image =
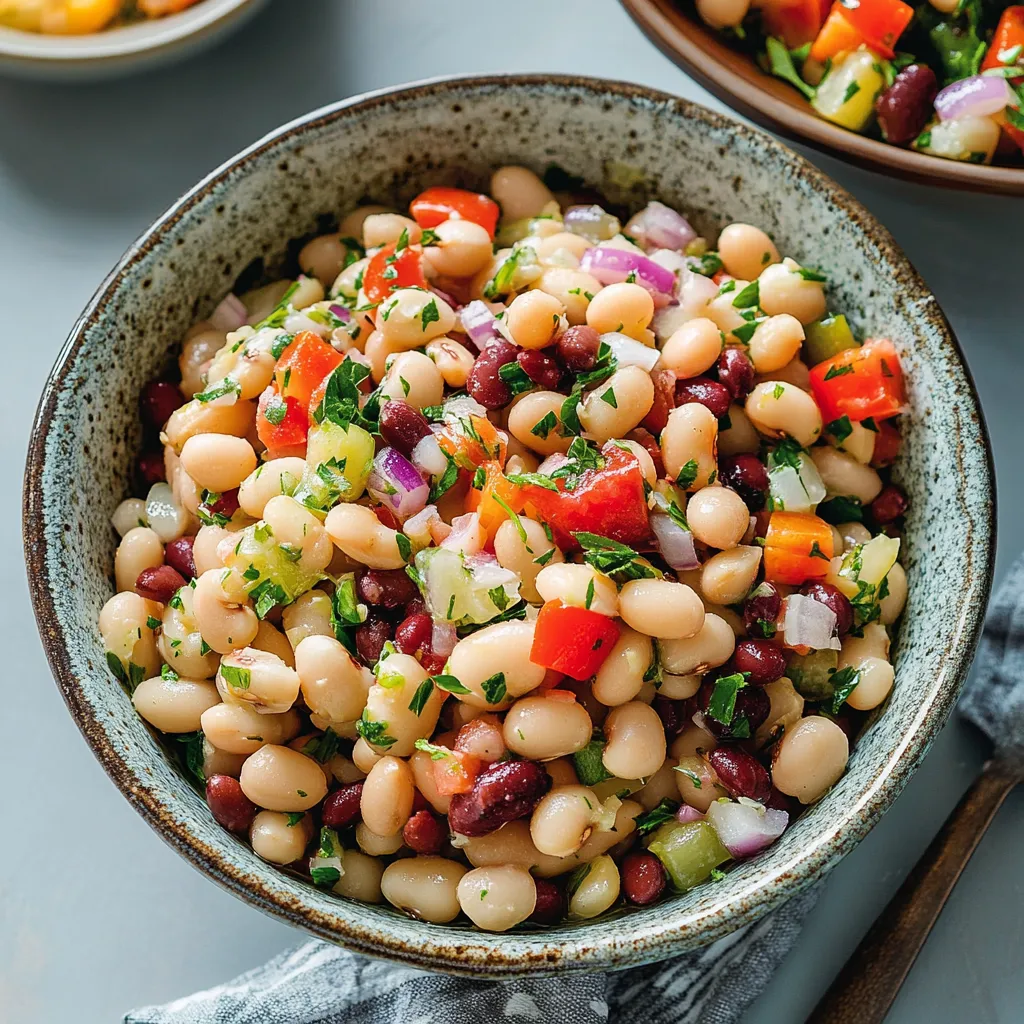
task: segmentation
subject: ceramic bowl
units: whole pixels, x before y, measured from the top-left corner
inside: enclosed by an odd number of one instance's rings
[[[814,147],[833,156],[877,172],[927,184],[985,192],[1024,195],[1024,167],[978,165],[930,156],[883,142],[840,127],[818,116],[805,98],[794,87],[762,71],[751,57],[731,47],[720,34],[704,25],[683,0],[622,0],[623,6],[652,41],[679,66],[722,101],[751,120],[786,137]]]
[[[24,532],[31,590],[44,646],[65,701],[95,754],[126,797],[167,842],[218,883],[259,908],[345,947],[423,967],[484,977],[626,967],[696,948],[760,917],[818,879],[861,840],[902,788],[952,709],[976,644],[990,583],[993,533],[993,485],[988,443],[972,383],[939,305],[884,229],[846,193],[808,163],[765,134],[670,95],[626,84],[558,76],[500,76],[438,81],[362,96],[313,112],[268,136],[209,176],[173,206],[135,242],[96,293],[72,332],[43,393],[30,447],[25,487]],[[828,270],[834,308],[845,311],[857,332],[891,335],[900,352],[910,390],[904,449],[895,474],[910,496],[905,559],[911,593],[895,657],[897,684],[891,700],[860,737],[845,777],[765,853],[732,869],[725,879],[646,909],[621,910],[596,920],[509,934],[487,934],[459,924],[440,926],[412,920],[386,905],[370,906],[327,894],[265,862],[213,821],[202,797],[182,775],[107,670],[95,622],[110,593],[115,538],[108,519],[127,491],[140,435],[136,401],[144,382],[167,369],[187,327],[210,310],[238,277],[289,272],[290,240],[311,234],[363,200],[403,205],[430,182],[485,188],[491,168],[513,161],[541,171],[555,161],[616,201],[638,207],[650,195],[686,211],[705,234],[733,220],[751,220],[771,232],[782,251]]]
[[[201,50],[241,24],[264,4],[266,0],[203,0],[198,4],[178,14],[117,27],[102,32],[76,36],[44,35],[0,27],[0,72],[28,78],[55,80],[107,78],[129,73],[146,66],[167,63]]]

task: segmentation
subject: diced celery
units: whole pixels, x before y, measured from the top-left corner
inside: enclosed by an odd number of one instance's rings
[[[871,540],[852,549],[843,556],[838,571],[830,571],[827,581],[838,587],[849,599],[853,607],[858,625],[862,625],[878,617],[880,603],[887,593],[887,586],[882,583],[898,557],[900,543],[899,539],[880,534]]]
[[[830,314],[806,326],[805,331],[804,352],[807,365],[812,366],[831,358],[844,350],[859,347],[843,314]]]
[[[372,469],[375,447],[372,435],[353,423],[346,428],[326,419],[320,425],[311,427],[307,443],[306,468],[302,480],[294,494],[295,499],[314,512],[325,512],[339,502],[352,502],[361,497]]]
[[[926,128],[912,144],[912,148],[931,155],[964,162],[987,164],[991,162],[1000,138],[1000,127],[993,117],[968,115],[946,121],[938,121]]]
[[[721,843],[712,825],[705,821],[684,823],[668,822],[658,828],[648,846],[649,850],[659,858],[675,888],[680,891],[685,891],[707,880],[715,868],[731,859],[729,852]]]
[[[838,653],[833,650],[822,649],[803,655],[791,654],[786,674],[799,694],[808,700],[815,701],[832,700],[834,688],[830,680],[838,665]]]
[[[806,451],[801,451],[796,457],[799,463],[798,467],[786,464],[772,465],[769,471],[770,510],[808,513],[812,513],[817,505],[825,498],[827,492],[816,465]]]
[[[431,616],[460,624],[484,624],[521,601],[518,576],[492,560],[468,560],[459,552],[444,548],[427,548],[416,553],[414,564],[421,581],[421,590]]]
[[[235,534],[236,544],[224,562],[226,567],[236,570],[246,582],[246,591],[256,599],[258,612],[263,616],[271,606],[289,604],[324,578],[323,573],[304,567],[301,558],[295,558],[295,551],[284,549],[277,543],[269,526],[261,521]]]
[[[875,54],[865,49],[852,52],[839,63],[820,84],[812,102],[814,109],[826,119],[854,131],[862,131],[873,115],[875,101],[886,85],[880,63]]]

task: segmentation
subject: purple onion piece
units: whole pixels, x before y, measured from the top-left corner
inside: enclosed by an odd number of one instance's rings
[[[243,304],[233,293],[229,293],[220,302],[210,317],[210,322],[215,329],[226,332],[234,331],[247,323],[248,313]]]
[[[944,88],[936,95],[934,106],[940,120],[946,121],[968,116],[990,116],[1003,110],[1012,100],[1012,93],[1005,78],[981,75],[976,75],[955,82]]]
[[[650,250],[663,248],[682,251],[698,234],[681,214],[660,202],[652,201],[629,221],[626,228],[627,234],[638,239],[645,249]]]
[[[667,514],[654,511],[650,516],[650,525],[660,552],[667,564],[675,570],[689,570],[699,568],[700,562],[696,553],[693,534],[683,528]]]
[[[605,285],[632,279],[651,293],[657,307],[665,306],[673,299],[677,280],[673,273],[642,254],[610,247],[594,247],[584,251],[580,264],[580,269],[589,273]]]
[[[473,300],[460,310],[459,315],[463,329],[469,339],[481,351],[501,337],[498,331],[494,314],[482,300]]]
[[[351,310],[347,307],[343,305],[335,303],[328,307],[331,313],[345,324],[349,324],[353,319]]]
[[[374,460],[373,467],[367,486],[370,493],[403,520],[425,508],[429,493],[429,486],[412,463],[394,448],[387,447],[381,450]]]

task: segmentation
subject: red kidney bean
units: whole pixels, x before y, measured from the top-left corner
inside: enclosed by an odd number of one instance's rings
[[[355,641],[357,652],[367,666],[373,667],[379,659],[385,643],[392,638],[392,624],[383,619],[373,615],[355,630]]]
[[[686,714],[686,702],[677,700],[673,700],[660,696],[656,696],[652,705],[661,720],[669,740],[673,739],[683,731],[689,723],[689,718]]]
[[[763,803],[770,797],[772,786],[768,770],[750,754],[734,746],[728,745],[718,747],[707,755],[708,761],[718,776],[720,782],[734,798],[742,796]]]
[[[342,787],[328,794],[321,807],[322,823],[329,828],[339,829],[351,826],[361,820],[360,802],[364,782],[360,781]]]
[[[813,581],[804,584],[801,589],[801,593],[828,607],[836,615],[838,636],[843,637],[853,628],[854,614],[852,606],[848,598],[834,585],[819,581]]]
[[[405,456],[409,457],[417,443],[431,432],[429,423],[422,413],[404,401],[391,400],[384,403],[381,407],[379,421],[379,429],[385,444],[396,449]]]
[[[166,380],[157,380],[149,383],[143,388],[140,399],[142,417],[147,424],[157,429],[162,428],[172,413],[186,402],[178,386]]]
[[[408,616],[400,622],[395,631],[395,645],[400,652],[407,655],[414,656],[420,651],[430,646],[433,629],[433,620],[426,612]]]
[[[728,391],[734,401],[742,401],[750,392],[753,388],[755,380],[755,372],[753,364],[745,352],[738,348],[730,347],[724,349],[719,357],[717,365],[718,380]]]
[[[403,842],[417,854],[429,855],[438,853],[448,838],[448,831],[442,824],[440,819],[427,810],[421,810],[412,815],[406,823],[403,829]]]
[[[570,326],[559,338],[556,344],[556,350],[563,363],[569,370],[577,372],[590,370],[595,365],[600,345],[600,333],[595,329],[587,325]]]
[[[165,548],[165,562],[177,571],[187,580],[196,577],[193,550],[195,537],[187,535],[176,539],[168,543]]]
[[[879,95],[875,103],[875,109],[880,129],[886,141],[898,145],[906,144],[918,136],[927,123],[932,113],[932,106],[939,87],[935,73],[926,65],[912,64],[900,71],[891,86]]]
[[[643,427],[638,427],[626,434],[625,439],[634,441],[641,445],[650,455],[655,467],[656,475],[660,478],[664,477],[665,473],[662,454],[659,443],[653,434],[647,429]]]
[[[763,686],[780,678],[785,674],[786,666],[785,654],[780,647],[766,639],[745,639],[737,642],[732,661],[734,671],[749,673],[748,683],[753,686]]]
[[[161,566],[144,569],[139,575],[135,583],[135,591],[140,597],[166,604],[182,586],[186,586],[187,580],[171,566],[166,564]]]
[[[257,807],[244,794],[238,780],[228,775],[216,774],[207,779],[205,794],[208,805],[215,820],[225,828],[233,832],[247,832],[257,812]]]
[[[641,426],[658,436],[667,424],[668,417],[671,411],[675,407],[676,375],[673,371],[665,370],[653,370],[650,375],[654,388],[654,400],[651,409],[641,422]]]
[[[675,388],[675,406],[693,403],[700,404],[708,408],[716,418],[720,418],[728,412],[731,402],[731,393],[723,384],[706,378],[698,377],[677,381]]]
[[[417,594],[406,605],[404,611],[404,616],[408,617],[426,612],[426,607],[422,597]]]
[[[771,638],[776,634],[776,622],[781,612],[782,596],[775,584],[765,581],[758,586],[745,601],[743,611],[744,622],[750,635]]]
[[[138,472],[141,479],[147,487],[166,480],[166,475],[163,451],[143,453],[138,460]]]
[[[551,786],[551,778],[539,764],[528,760],[498,761],[484,768],[477,777],[471,792],[452,795],[449,809],[449,824],[454,832],[471,837],[482,836],[495,831],[504,824],[530,814]]]
[[[416,586],[403,569],[383,570],[369,569],[357,578],[357,591],[360,598],[368,604],[391,609],[403,606],[417,594]]]
[[[466,387],[468,394],[487,409],[500,409],[511,401],[512,395],[509,385],[499,377],[499,371],[502,366],[516,361],[519,349],[503,339],[487,346],[477,358],[468,375]]]
[[[879,494],[871,503],[869,507],[870,514],[876,523],[881,526],[887,525],[904,515],[909,505],[909,501],[903,491],[895,485],[890,484],[885,486]]]
[[[654,854],[647,852],[633,852],[626,856],[621,865],[621,882],[625,897],[631,903],[643,906],[655,902],[667,886],[665,872],[659,859]]]
[[[239,508],[238,489],[236,488],[217,495],[215,501],[205,500],[199,509],[206,515],[211,517],[218,516],[223,516],[230,519]]]
[[[532,381],[546,390],[557,390],[563,372],[555,360],[538,350],[521,350],[516,357],[517,363]]]
[[[733,716],[729,723],[722,723],[712,716],[708,711],[715,688],[715,680],[707,680],[702,685],[697,695],[697,705],[702,713],[706,727],[712,734],[721,739],[739,739],[752,736],[758,727],[767,719],[770,709],[770,699],[761,686],[746,685],[737,692]],[[741,731],[741,736],[734,736],[734,730]]]
[[[721,458],[719,464],[719,481],[724,485],[736,491],[744,501],[751,512],[760,511],[764,507],[769,489],[769,475],[766,467],[756,455],[748,453],[743,453]]]
[[[430,810],[430,805],[423,795],[418,789],[414,789],[414,794],[412,812],[415,813],[422,810]]]
[[[541,924],[556,924],[566,916],[566,903],[564,893],[558,884],[550,880],[537,878],[535,882],[536,888],[536,902],[534,910],[528,920]]]
[[[786,811],[792,816],[799,812],[800,806],[795,798],[791,798],[777,789],[772,785],[770,794],[764,804],[768,808]]]

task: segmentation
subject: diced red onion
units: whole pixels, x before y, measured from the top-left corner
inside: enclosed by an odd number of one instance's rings
[[[421,438],[414,447],[410,456],[412,464],[425,475],[432,476],[444,473],[447,467],[447,459],[436,440],[436,436],[432,433]]]
[[[680,213],[659,202],[653,200],[641,211],[632,217],[626,227],[626,233],[632,237],[636,238],[645,249],[650,250],[661,248],[680,250],[697,237],[697,233]]]
[[[797,594],[792,594],[785,598],[784,607],[783,628],[786,644],[793,647],[804,646],[817,650],[827,649],[838,650],[842,647],[837,635],[837,618],[832,609],[808,596]]]
[[[647,346],[636,340],[618,332],[610,332],[602,335],[600,340],[609,346],[617,362],[618,367],[631,366],[638,366],[648,372],[654,368],[660,357],[660,353],[657,349]]]
[[[619,220],[597,205],[578,205],[567,208],[563,220],[565,230],[594,242],[609,240],[619,233],[621,226]]]
[[[345,324],[351,323],[353,319],[352,311],[347,307],[337,303],[333,303],[328,308],[331,313]]]
[[[429,546],[433,541],[433,528],[436,522],[441,522],[437,507],[431,504],[407,519],[403,525],[403,532],[418,545],[424,547]]]
[[[367,486],[369,492],[403,520],[425,508],[430,488],[414,465],[394,448],[386,447],[380,451],[374,460],[373,467]]]
[[[452,652],[457,641],[456,627],[451,623],[444,620],[434,619],[432,632],[431,647],[432,653],[441,657],[448,657]]]
[[[704,820],[704,814],[697,809],[683,802],[675,814],[676,820],[684,824]]]
[[[1005,78],[985,75],[975,75],[952,83],[944,88],[937,94],[934,105],[940,120],[946,121],[968,116],[991,116],[1003,110],[1012,100],[1012,93]]]
[[[788,824],[789,815],[786,811],[769,809],[750,803],[715,801],[710,805],[706,816],[715,829],[720,840],[733,857],[738,859],[752,856],[773,843],[784,831]]]
[[[612,247],[605,246],[589,248],[582,254],[580,269],[589,273],[604,285],[621,282],[635,274],[635,281],[651,293],[656,306],[664,306],[670,302],[675,292],[676,278],[673,272],[659,265],[645,255]]]
[[[469,339],[481,351],[500,337],[498,332],[495,317],[490,308],[481,300],[473,300],[459,311],[459,317],[464,331]]]
[[[667,514],[654,511],[650,516],[650,524],[658,549],[666,563],[675,570],[691,570],[701,567],[696,553],[693,534],[683,528]]]
[[[447,549],[461,552],[467,556],[475,555],[482,551],[486,538],[486,534],[480,523],[480,517],[478,513],[474,512],[452,518],[452,532],[444,539],[441,546]]]
[[[221,301],[211,315],[209,320],[213,327],[220,331],[228,332],[233,331],[246,324],[248,313],[243,303],[231,292]]]

